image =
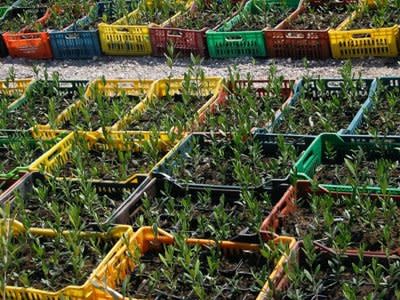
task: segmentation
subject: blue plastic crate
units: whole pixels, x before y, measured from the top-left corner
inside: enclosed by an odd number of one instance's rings
[[[277,132],[275,131],[277,127],[280,123],[285,121],[284,118],[284,111],[295,105],[299,99],[301,92],[304,87],[305,80],[301,79],[296,85],[294,89],[294,95],[289,103],[286,108],[282,108],[277,114],[275,119],[267,130],[267,131],[271,133],[290,134],[298,134],[298,132]],[[309,82],[311,89],[312,95],[316,97],[320,96],[317,87],[317,81],[322,81],[325,86],[325,90],[324,95],[328,96],[330,95],[339,94],[341,90],[342,79],[319,79],[311,79]],[[366,84],[358,91],[360,95],[365,96],[366,100],[361,106],[361,107],[365,106],[368,101],[374,94],[376,90],[376,86],[373,79],[362,79],[360,80]],[[352,128],[350,123],[349,126],[338,130],[339,134],[347,133],[349,134],[353,133]]]
[[[374,89],[367,100],[357,113],[347,130],[344,134],[355,134],[357,130],[362,124],[364,115],[368,113],[369,111],[373,109],[373,98],[376,92],[379,87],[383,87],[386,91],[390,91],[396,88],[400,88],[400,77],[380,77],[382,78],[375,79],[372,85]]]
[[[85,16],[61,31],[53,31],[49,33],[50,37],[50,41],[53,53],[54,59],[88,59],[102,55],[100,45],[99,37],[97,28],[90,30],[81,30],[85,26],[96,22],[96,20],[92,20],[89,16]],[[104,11],[104,2],[96,5],[95,9],[97,10],[97,17],[100,18]]]

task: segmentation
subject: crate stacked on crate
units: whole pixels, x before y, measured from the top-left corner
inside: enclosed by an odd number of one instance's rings
[[[206,32],[208,49],[211,58],[222,58],[246,56],[259,57],[265,57],[267,53],[265,45],[264,34],[265,29],[276,26],[297,7],[299,1],[295,0],[282,1],[268,0],[249,0],[246,4],[241,12],[221,25],[217,28]]]
[[[394,57],[398,56],[399,37],[399,23],[398,16],[400,8],[398,2],[389,0],[387,1],[361,1],[358,9],[335,29],[329,31],[329,35],[332,53],[333,58],[339,59],[352,58],[359,58],[375,56],[378,57]]]
[[[238,13],[244,1],[207,2],[194,1],[190,8],[184,13],[169,20],[164,25],[154,25],[150,26],[150,34],[153,56],[162,56],[168,53],[168,47],[173,46],[175,52],[185,55],[195,54],[204,57],[208,55],[206,39],[206,32],[210,29],[216,30],[226,19]]]
[[[327,59],[331,57],[330,46],[330,42],[328,33],[331,28],[335,28],[341,24],[351,13],[354,8],[356,1],[351,0],[347,1],[324,1],[302,0],[297,10],[275,27],[270,29],[265,29],[265,40],[268,57],[284,57],[300,59],[305,57],[309,59]]]
[[[169,1],[167,6],[164,1],[139,1],[138,8],[111,24],[104,23],[98,24],[101,47],[104,54],[111,55],[122,55],[127,56],[132,55],[136,56],[141,55],[152,55],[149,25],[154,24],[163,24],[170,20],[174,20],[174,18],[180,15],[187,5],[184,1],[179,0]]]

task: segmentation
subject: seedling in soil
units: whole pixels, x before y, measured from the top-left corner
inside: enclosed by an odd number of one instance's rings
[[[7,138],[5,137],[0,146],[0,174],[6,174],[13,171],[18,167],[27,167],[48,150],[51,146],[55,144],[55,141],[47,141],[33,140],[30,134],[17,134]]]
[[[293,260],[287,271],[287,288],[274,296],[273,299],[277,300],[302,299],[308,300],[315,299],[347,299],[351,300],[360,299],[398,299],[400,296],[400,283],[398,275],[400,271],[400,260],[390,260],[386,258],[373,258],[365,257],[361,248],[358,255],[354,257],[324,253],[323,251],[315,250],[314,246],[309,239],[306,239],[303,246],[300,251],[300,259],[299,263]]]
[[[24,232],[17,232],[7,226],[7,229],[2,228],[2,233],[0,241],[0,265],[3,275],[0,279],[0,295],[5,295],[5,290],[6,286],[10,286],[29,287],[51,291],[56,291],[68,285],[82,285],[112,247],[115,242],[91,236],[83,238],[78,228],[65,235],[60,232],[56,233],[54,237],[47,237],[43,235],[34,234],[30,231]]]
[[[206,28],[212,29],[234,14],[240,7],[241,2],[236,3],[230,0],[225,0],[216,2],[214,1],[209,1],[195,0],[193,5],[189,12],[172,23],[172,26],[176,28],[199,30]]]
[[[70,112],[69,118],[62,123],[61,127],[64,129],[73,129],[91,131],[100,129],[105,129],[121,119],[128,114],[130,110],[138,104],[142,100],[144,96],[135,96],[127,95],[124,90],[118,91],[117,89],[114,96],[109,96],[95,84],[90,86],[90,96],[82,101],[82,104],[78,106],[69,108]],[[107,84],[106,83],[105,79],[103,79],[103,85]]]
[[[12,129],[27,129],[39,124],[40,125],[50,124],[54,128],[56,128],[56,119],[60,113],[70,105],[83,97],[85,87],[83,86],[70,93],[67,89],[62,87],[62,81],[60,81],[58,73],[52,73],[50,79],[48,73],[44,71],[44,78],[33,83],[26,91],[24,96],[25,98],[21,105],[16,105],[8,114],[3,128]]]
[[[326,163],[319,166],[316,170],[315,178],[318,182],[326,184],[351,185],[354,186],[377,186],[383,183],[387,186],[399,188],[400,184],[399,176],[400,172],[399,161],[393,158],[385,158],[384,149],[381,153],[377,152],[373,154],[377,156],[371,156],[371,153],[368,153],[361,149],[357,149],[350,152],[342,161],[335,163]]]
[[[107,2],[106,7],[106,11],[102,14],[101,18],[102,22],[107,23],[112,23],[117,20],[121,18],[126,16],[136,8],[137,8],[137,2],[135,1],[117,0],[109,4]],[[95,11],[91,11],[91,18],[92,20],[96,20],[98,15]],[[93,28],[97,28],[92,23]],[[108,8],[108,5],[111,5],[111,8]]]
[[[200,192],[194,195],[189,194],[178,196],[174,196],[167,189],[163,189],[158,196],[149,198],[146,194],[142,197],[140,206],[132,217],[135,227],[156,224],[158,228],[162,228],[168,232],[185,232],[188,236],[196,238],[203,238],[217,240],[231,240],[240,235],[243,231],[246,234],[254,234],[258,233],[260,224],[271,209],[271,199],[267,193],[259,194],[251,191],[243,190],[239,197],[226,195],[217,196],[213,195],[209,192]]]
[[[391,27],[399,23],[400,6],[400,2],[397,0],[380,0],[376,2],[376,6],[362,5],[360,12],[357,16],[349,25],[347,29],[373,28]]]
[[[363,249],[367,251],[397,251],[400,246],[400,238],[398,225],[400,220],[399,214],[400,210],[397,198],[393,199],[388,195],[384,195],[373,197],[361,193],[357,190],[351,195],[336,196],[332,194],[327,194],[319,195],[312,193],[308,195],[304,194],[295,201],[296,209],[294,212],[282,218],[282,221],[277,233],[302,238],[309,235],[312,239],[328,247],[341,250],[352,249]]]
[[[266,1],[254,1],[253,4],[256,8],[256,12],[244,10],[246,11],[241,12],[241,21],[234,25],[231,31],[253,31],[256,29],[260,30],[267,28],[273,28],[286,18],[295,9],[287,7],[286,3],[283,2],[278,4],[271,4]]]
[[[20,9],[16,15],[12,18],[8,17],[4,20],[0,26],[0,31],[5,32],[18,32],[23,29],[29,28],[29,32],[36,32],[41,31],[42,27],[41,23],[37,23],[38,19],[45,15],[46,9],[44,8],[32,8],[27,9]]]
[[[90,10],[93,5],[92,1],[86,0],[75,1],[55,0],[51,9],[51,15],[48,22],[46,24],[46,28],[50,30],[61,30],[72,24],[77,20],[88,14]]]
[[[185,1],[179,1],[170,2],[169,1],[167,5],[164,0],[154,0],[150,6],[145,1],[141,1],[138,6],[138,10],[137,14],[129,15],[123,21],[120,25],[147,25],[152,23],[157,24],[161,24],[173,16],[180,11],[183,11],[185,8]]]
[[[211,245],[207,246],[187,244],[182,236],[177,235],[174,239],[174,244],[170,245],[161,244],[159,249],[149,251],[137,258],[137,266],[136,271],[125,279],[122,286],[121,293],[130,299],[163,297],[167,298],[226,299],[255,299],[261,290],[280,257],[287,251],[285,245],[279,244],[274,246],[273,242],[261,246],[260,250],[240,250],[239,246],[234,251]]]
[[[190,151],[182,155],[178,155],[166,163],[172,177],[176,179],[180,182],[189,183],[199,183],[225,185],[258,186],[265,183],[272,178],[286,178],[294,164],[297,158],[297,152],[294,146],[289,144],[285,144],[283,139],[279,137],[277,156],[265,154],[261,142],[254,139],[243,140],[243,135],[233,132],[231,137],[226,137],[217,135],[201,136],[193,136],[189,144]]]
[[[332,90],[326,86],[325,81],[319,79],[311,81],[309,77],[304,78],[304,85],[300,92],[299,97],[294,105],[289,105],[283,110],[280,122],[274,126],[273,132],[305,134],[317,135],[323,132],[336,132],[347,127],[351,122],[360,107],[368,97],[369,89],[369,85],[364,81],[360,79],[354,79],[350,62],[346,62],[341,71],[342,78],[343,82],[340,84],[340,88]]]
[[[307,7],[305,11],[301,13],[297,17],[292,20],[289,25],[289,29],[308,30],[325,30],[329,28],[335,28],[350,15],[351,15],[352,11],[356,8],[354,4],[350,4],[344,5],[336,1],[330,0],[332,1],[324,1],[322,5],[315,6],[308,3],[308,1],[303,4]]]
[[[146,140],[141,140],[137,136],[140,145],[136,145],[131,141],[126,140],[126,144],[122,149],[117,145],[117,141],[110,136],[105,135],[105,142],[99,142],[92,147],[83,135],[75,135],[70,152],[71,157],[65,165],[60,165],[53,175],[76,178],[80,176],[86,176],[87,178],[94,179],[118,181],[122,181],[126,180],[135,174],[147,174],[161,159],[166,154],[166,150],[159,146],[159,134],[151,134],[150,138]]]
[[[106,222],[116,208],[124,201],[134,188],[133,185],[119,190],[120,194],[104,192],[98,192],[98,185],[90,182],[82,176],[77,181],[59,180],[49,176],[46,180],[36,179],[33,184],[32,191],[28,193],[17,190],[12,201],[13,213],[17,215],[19,220],[27,227],[37,227],[54,229],[58,231],[72,229],[75,225],[73,215],[80,218],[80,227],[85,230],[90,228],[95,224],[105,231],[107,230]],[[115,186],[107,188],[119,188]]]
[[[12,5],[14,2],[13,0],[2,0],[4,1],[0,1],[0,7],[4,7]]]
[[[388,90],[383,87],[378,86],[377,94],[372,99],[372,106],[363,116],[361,124],[356,133],[363,134],[368,133],[374,135],[400,135],[400,116],[398,112],[400,111],[400,105],[398,100],[400,96],[400,92],[399,88]]]
[[[206,119],[201,126],[201,131],[207,132],[212,131],[219,131],[226,132],[240,130],[244,132],[248,132],[255,127],[265,128],[270,122],[274,120],[275,114],[287,99],[287,95],[282,90],[282,85],[284,80],[283,76],[278,76],[275,65],[269,68],[268,81],[263,87],[257,86],[257,89],[253,87],[253,79],[249,73],[247,77],[247,82],[245,87],[234,87],[232,92],[230,92],[226,103],[216,106],[213,112],[206,115]],[[240,76],[231,72],[231,83],[240,80]]]

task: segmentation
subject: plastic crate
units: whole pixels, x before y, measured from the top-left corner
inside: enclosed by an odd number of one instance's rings
[[[311,180],[316,175],[317,167],[326,163],[333,164],[344,163],[345,154],[350,154],[352,150],[361,149],[367,154],[367,157],[375,159],[379,157],[397,160],[398,156],[398,151],[400,144],[400,138],[396,136],[392,137],[380,137],[349,135],[341,135],[330,133],[320,135],[315,139],[304,153],[300,157],[295,166],[296,174],[291,174],[300,179]],[[349,185],[339,185],[329,184],[322,182],[317,182],[324,188],[333,192],[353,192],[353,187]],[[359,190],[371,193],[382,193],[380,187],[374,186],[368,186],[366,187],[359,187]],[[400,195],[400,188],[389,187],[386,192],[392,195]],[[331,151],[335,150],[334,157],[328,159],[325,155],[328,146]]]
[[[26,82],[26,88],[23,95],[18,99],[9,105],[9,114],[12,115],[13,111],[24,110],[24,106],[28,105],[30,99],[29,95],[34,88],[42,81],[40,80],[28,80],[31,82]],[[57,89],[61,92],[65,93],[67,97],[72,95],[77,92],[79,88],[83,88],[88,84],[88,80],[59,80],[58,83]],[[55,130],[53,134],[50,135],[50,131],[51,127],[48,125],[37,125],[32,128],[34,131],[36,137],[44,137],[51,138],[58,135],[59,132],[62,132],[59,130]],[[49,83],[55,83],[50,78]],[[46,134],[41,134],[42,132],[46,132]],[[27,128],[20,128],[23,129],[29,129]]]
[[[8,50],[4,41],[2,33],[0,31],[0,58],[3,57],[7,57],[8,55]]]
[[[91,274],[87,280],[83,285],[79,286],[70,285],[58,291],[54,292],[32,288],[26,288],[14,286],[5,286],[4,290],[0,291],[0,296],[10,300],[17,299],[40,299],[53,300],[66,299],[75,300],[89,299],[112,300],[112,296],[105,292],[96,288],[96,286],[103,286],[103,280],[111,284],[116,281],[117,274],[110,272],[113,270],[126,267],[126,264],[131,264],[127,260],[118,265],[115,257],[119,250],[124,247],[129,247],[125,242],[131,239],[133,234],[132,228],[128,226],[119,225],[110,229],[109,233],[93,232],[81,232],[82,238],[97,236],[106,239],[115,239],[115,244],[113,247]],[[50,229],[34,228],[25,229],[23,224],[16,221],[10,221],[3,225],[2,230],[6,230],[3,226],[7,226],[12,234],[22,233],[27,231],[34,237],[44,237],[51,238],[56,236],[56,232]],[[70,235],[70,232],[66,231],[62,234]]]
[[[209,116],[215,113],[219,106],[229,106],[229,102],[228,93],[237,94],[242,90],[246,89],[250,89],[255,91],[256,97],[265,97],[268,92],[266,88],[269,84],[269,80],[257,80],[236,80],[232,82],[228,82],[227,86],[227,90],[223,90],[221,95],[220,100],[213,103],[205,110],[199,114],[198,121],[198,127],[204,124]],[[295,80],[283,80],[281,87],[281,95],[284,100],[282,106],[284,107],[290,102],[290,98],[294,95],[293,87],[295,84]],[[275,116],[280,112],[276,111]]]
[[[32,133],[28,131],[2,131],[0,137],[0,148],[4,148],[13,143],[18,143],[22,136],[26,141],[26,143],[32,148],[29,150],[38,149],[39,139],[35,139],[32,135]],[[29,164],[24,166],[22,162],[16,162],[16,166],[9,170],[5,173],[0,173],[0,179],[14,179],[19,177],[21,173],[26,173],[28,170]],[[51,140],[41,141],[50,146],[55,145],[58,140],[59,139],[55,138]],[[37,153],[36,158],[41,157]]]
[[[133,236],[130,240],[131,249],[128,250],[126,246],[121,247],[120,251],[115,253],[114,257],[109,260],[114,266],[119,264],[125,267],[118,270],[113,270],[118,280],[109,281],[105,281],[106,285],[112,289],[121,285],[123,281],[130,272],[134,272],[136,267],[129,255],[143,255],[149,251],[160,251],[162,245],[174,244],[174,237],[162,229],[158,229],[156,237],[152,227],[141,227]],[[219,241],[200,239],[189,239],[185,240],[186,244],[193,246],[208,247],[217,245],[222,251],[223,255],[231,255],[235,253],[239,254],[240,252],[259,251],[260,244],[225,241]],[[268,275],[266,282],[257,297],[257,300],[265,299],[266,295],[265,292],[270,289],[270,284],[275,284],[283,277],[283,266],[287,261],[288,256],[296,243],[295,239],[284,236],[275,238],[274,243],[288,246],[288,253],[283,253],[272,273]],[[113,290],[112,294],[118,299],[125,299],[119,293]]]
[[[38,183],[43,185],[48,184],[48,179],[43,174],[36,172],[24,174],[22,177],[16,180],[0,180],[0,189],[4,191],[0,195],[0,205],[5,205],[5,203],[10,203],[12,207],[17,195],[25,202],[28,202],[37,187]],[[126,193],[133,194],[139,191],[142,184],[148,181],[149,177],[141,177],[137,183],[121,183],[99,182],[93,182],[92,185],[96,195],[107,196],[113,204],[115,200],[121,202],[121,207],[130,197],[123,198]],[[84,228],[89,229],[98,228],[99,225],[94,223],[88,223]],[[113,220],[111,218],[107,218],[103,225],[111,224]],[[74,190],[81,183],[77,180],[75,185],[70,188]],[[34,213],[30,207],[25,207],[32,213]],[[113,210],[114,212],[119,206],[115,206]],[[61,226],[65,227],[65,223],[60,223]],[[74,181],[69,180],[72,185]],[[60,180],[65,182],[65,178]],[[18,220],[18,213],[17,218]]]
[[[114,150],[117,151],[130,151],[138,153],[142,151],[142,146],[145,141],[152,138],[151,132],[133,132],[125,131],[123,132],[108,132],[106,136],[99,132],[71,132],[63,139],[30,165],[28,169],[32,172],[42,172],[47,175],[54,176],[59,168],[66,165],[71,159],[71,152],[78,138],[84,139],[89,150],[106,151]],[[102,182],[137,183],[143,181],[141,178],[148,176],[148,173],[137,173],[129,176],[126,180],[120,181],[112,180],[90,179],[91,182]],[[173,146],[174,141],[170,140],[167,134],[160,133],[158,146],[161,151],[167,153]],[[73,180],[76,177],[61,177]],[[162,162],[164,158],[162,158],[156,165]],[[151,166],[148,171],[149,173],[154,166]]]
[[[136,119],[140,119],[142,113],[148,108],[149,104],[156,101],[160,101],[159,99],[167,95],[181,95],[183,87],[184,79],[182,78],[172,78],[170,79],[162,79],[154,81],[148,91],[147,97],[131,110],[132,111],[110,128],[113,130],[124,130]],[[197,112],[198,117],[212,104],[216,102],[222,102],[225,96],[223,92],[223,77],[206,77],[202,79],[200,95],[205,96],[212,95]],[[187,122],[187,127],[189,130],[195,121],[195,115],[194,119]],[[173,132],[177,128],[171,128]]]
[[[0,7],[0,21],[3,19],[7,11],[10,7]]]
[[[210,138],[211,134],[209,133],[193,133],[182,140],[174,149],[169,152],[161,163],[152,170],[152,175],[164,178],[178,184],[191,188],[216,189],[230,189],[240,191],[244,189],[258,189],[268,187],[279,190],[281,185],[287,185],[289,182],[289,174],[283,178],[277,178],[265,179],[263,184],[260,186],[249,186],[245,187],[238,185],[224,185],[210,184],[196,183],[196,178],[193,178],[193,183],[182,182],[182,179],[173,177],[171,167],[175,166],[178,160],[190,160],[190,155],[194,147],[199,145],[201,152],[204,148],[204,142],[206,138]],[[254,136],[254,140],[261,144],[263,157],[274,157],[278,155],[279,151],[277,140],[278,141],[279,135],[273,134],[262,134],[260,133]],[[288,144],[293,145],[297,151],[299,158],[301,152],[305,150],[313,141],[315,137],[298,135],[281,135],[287,145]]]
[[[101,79],[97,79],[90,82],[86,91],[83,99],[77,101],[71,105],[58,116],[55,122],[57,130],[65,130],[65,124],[72,118],[73,114],[78,113],[82,107],[90,106],[93,99],[93,90],[100,92],[104,95],[110,97],[125,95],[128,96],[142,96],[145,100],[155,80],[124,79],[112,79],[104,81]],[[39,128],[46,131],[50,130],[51,126],[49,124]],[[134,107],[144,107],[143,100]],[[113,126],[112,130],[119,130],[119,126]],[[99,127],[95,129],[101,130]],[[110,124],[111,127],[114,124]]]
[[[20,101],[18,100],[22,98],[25,91],[32,81],[34,79],[16,79],[11,81],[1,80],[0,83],[0,98],[2,94],[3,95],[19,95],[19,98],[10,103],[9,102],[9,107],[14,103]]]
[[[97,16],[97,20],[91,19],[90,14],[78,20],[63,30],[61,31],[54,31],[50,32],[50,40],[53,54],[55,59],[86,59],[102,56],[99,38],[98,28],[90,30],[83,30],[82,28],[87,25],[93,24],[105,14],[111,18],[113,3],[109,2],[99,2],[92,9],[96,11]]]
[[[137,56],[146,55],[151,55],[152,53],[149,24],[145,25],[126,25],[128,19],[135,19],[139,12],[139,8],[124,17],[111,24],[101,23],[98,25],[99,31],[99,35],[102,52],[107,55]],[[170,21],[181,14],[181,12],[177,12],[175,16],[170,19]],[[153,5],[153,1],[146,1],[147,5]],[[169,21],[167,20],[161,25],[164,26]]]
[[[374,259],[378,266],[383,266],[383,270],[388,269],[397,260],[396,256],[380,256],[370,255],[363,252],[362,258],[364,259],[360,260],[360,254],[343,254],[336,251],[331,251],[318,243],[314,243],[315,249],[315,253],[310,253],[309,248],[307,254],[303,251],[303,242],[301,241],[296,243],[287,260],[287,265],[284,269],[284,273],[281,277],[282,279],[273,288],[268,290],[268,295],[285,295],[290,284],[290,280],[286,274],[287,270],[298,270],[309,272],[313,269],[312,268],[304,267],[308,265],[310,255],[315,256],[315,265],[319,266],[319,277],[322,282],[328,280],[322,276],[324,272],[323,269],[328,267],[332,272],[331,276],[339,279],[341,275],[333,274],[333,270],[328,261],[337,260],[339,257],[341,264],[346,267],[341,274],[349,273],[355,275],[352,266],[357,266],[363,270],[365,270],[365,263],[371,264]],[[324,293],[319,293],[317,297],[325,297]],[[267,299],[281,299],[277,296],[272,297]],[[390,295],[383,294],[382,297],[388,296],[390,299]],[[308,296],[315,297],[311,292]],[[304,291],[298,290],[299,294]],[[349,279],[350,282],[353,279]]]
[[[327,59],[331,57],[330,45],[328,32],[330,29],[329,27],[322,30],[306,30],[292,29],[290,24],[301,16],[308,8],[304,2],[304,0],[302,0],[297,10],[273,29],[266,29],[264,32],[267,52],[269,57],[287,57],[300,59],[305,57],[309,59]],[[331,4],[333,10],[336,8],[345,6],[349,3],[356,2],[353,0],[349,0]],[[323,5],[323,3],[317,1],[313,1],[308,5],[313,6]],[[337,24],[338,27],[341,24]]]
[[[375,80],[374,85],[376,85],[376,89],[374,94],[370,96],[364,104],[357,113],[345,134],[355,134],[357,130],[363,122],[363,118],[365,114],[374,109],[373,104],[373,99],[379,87],[383,87],[385,91],[390,91],[396,88],[400,88],[400,77],[382,77]],[[377,99],[378,101],[381,99]]]
[[[240,199],[242,191],[225,187],[218,187],[213,189],[200,186],[186,187],[161,178],[151,178],[135,193],[131,195],[125,202],[116,209],[110,219],[110,223],[117,224],[125,224],[134,225],[138,218],[143,214],[144,210],[143,203],[144,199],[149,200],[153,203],[155,198],[164,199],[166,191],[174,199],[191,197],[191,205],[195,207],[198,200],[205,195],[210,195],[213,205],[220,203],[221,197],[224,197],[224,203],[235,203]],[[286,186],[275,188],[259,188],[253,195],[263,197],[268,194],[273,205],[279,201],[288,187]],[[240,228],[241,231],[238,230],[237,235],[227,238],[233,241],[259,242],[259,231],[252,232],[247,228]],[[177,226],[168,227],[157,225],[165,230],[172,232],[179,230],[179,224],[174,224]],[[164,212],[161,202],[158,210],[163,212],[161,217],[167,218],[172,216],[166,211]],[[188,231],[187,233],[192,237],[203,238],[212,238],[209,236],[204,236]],[[212,209],[209,212],[210,216],[213,211]],[[207,216],[206,210],[203,216]],[[268,210],[267,206],[262,208]],[[198,213],[194,216],[198,217]]]
[[[281,227],[283,222],[291,216],[296,210],[296,204],[298,199],[302,200],[299,205],[309,207],[310,195],[317,195],[321,196],[326,195],[330,195],[331,197],[340,199],[344,197],[352,197],[354,193],[348,192],[332,192],[320,187],[316,188],[311,186],[311,182],[308,181],[298,180],[295,185],[290,187],[274,207],[271,212],[261,225],[260,232],[264,239],[272,238],[272,237],[281,233]],[[374,251],[370,250],[365,250],[364,255],[386,256],[384,252],[379,250]],[[352,248],[347,249],[342,249],[344,253],[342,254],[351,255],[357,255],[360,249]],[[371,194],[367,196],[374,201],[378,201],[378,197],[383,195]],[[400,200],[400,195],[391,195],[390,197],[397,202]],[[393,250],[391,254],[396,254],[398,250]],[[335,250],[326,246],[331,252]]]
[[[152,24],[150,27],[150,34],[153,56],[163,56],[167,51],[168,45],[172,43],[175,51],[181,55],[190,56],[190,54],[197,55],[204,57],[208,54],[207,50],[206,35],[206,31],[211,28],[206,27],[198,30],[192,29],[185,29],[179,28],[175,25],[183,19],[191,17],[191,13],[197,7],[195,5],[189,9],[191,10],[172,19],[174,20],[168,20],[163,26]],[[232,3],[237,3],[241,1],[233,0]],[[214,28],[216,29],[218,25]]]
[[[248,13],[254,14],[258,14],[261,12],[257,9],[256,5],[260,0],[250,0],[245,5],[242,12],[240,12],[235,16],[226,21],[217,28],[206,32],[207,44],[210,57],[215,58],[233,58],[242,56],[265,57],[267,54],[264,37],[264,28],[255,29],[254,31],[231,31],[234,26],[242,21]],[[287,0],[283,1],[267,0],[262,0],[262,4],[275,5],[280,5],[284,4],[293,9],[298,6],[299,0]]]
[[[20,32],[16,33],[7,32],[3,33],[3,38],[9,54],[12,57],[19,57],[35,59],[51,59],[52,55],[50,43],[49,36],[48,32],[29,32],[32,30],[28,27],[20,29]],[[43,16],[35,22],[45,25],[51,16],[51,12],[50,9],[47,9]],[[13,8],[7,16],[9,18],[13,17],[13,15],[19,12],[24,10],[26,8]]]
[[[369,57],[373,56],[382,57],[396,57],[398,53],[399,25],[395,25],[391,27],[371,29],[364,29],[346,30],[347,27],[358,17],[360,12],[356,11],[334,30],[332,28],[329,32],[330,44],[333,58],[337,59],[356,58]]]
[[[279,111],[275,119],[268,130],[269,132],[280,133],[275,131],[278,125],[285,121],[285,114],[290,112],[290,108],[295,106],[299,100],[301,93],[303,89],[308,88],[311,92],[312,99],[313,98],[325,96],[329,97],[333,95],[340,96],[342,92],[342,85],[344,81],[341,79],[311,79],[307,82],[303,79],[298,82],[295,87],[294,95],[286,107],[282,107],[281,111]],[[358,91],[357,91],[360,96],[365,98],[365,101],[368,101],[369,97],[372,97],[375,92],[376,88],[373,79],[352,79],[356,82],[359,81]],[[339,133],[344,132],[349,130],[350,125],[351,121],[350,120],[347,128],[339,128],[338,131]],[[323,84],[325,91],[321,92],[318,87],[318,84]],[[298,132],[290,132],[295,134]],[[289,134],[286,131],[285,134]],[[307,84],[307,87],[304,86]]]

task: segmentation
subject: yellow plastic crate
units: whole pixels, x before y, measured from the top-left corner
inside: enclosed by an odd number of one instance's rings
[[[34,128],[34,131],[37,136],[53,137],[59,131],[66,131],[64,124],[71,119],[72,115],[82,107],[90,105],[92,98],[92,94],[93,88],[109,97],[118,96],[124,94],[128,96],[140,96],[144,95],[144,99],[150,91],[154,80],[124,79],[116,79],[106,80],[104,85],[103,79],[97,79],[91,82],[90,82],[85,92],[84,98],[75,102],[58,115],[55,121],[55,128],[51,128],[50,124],[44,125],[39,125]]]
[[[86,140],[89,150],[94,150],[94,149],[102,151],[107,150],[114,150],[140,152],[144,141],[151,139],[151,132],[134,132],[130,131],[116,132],[109,132],[105,135],[102,133],[97,131],[95,132],[72,132],[34,162],[28,167],[29,171],[34,172],[42,172],[49,176],[53,176],[56,170],[70,161],[72,148],[78,135],[82,137]],[[158,147],[167,154],[154,166],[150,169],[148,173],[143,174],[139,173],[133,174],[128,178],[120,183],[138,183],[140,177],[148,176],[152,169],[156,168],[163,162],[169,151],[177,147],[179,140],[171,141],[167,133],[159,133]],[[93,179],[92,182],[114,182],[116,181]],[[75,180],[77,179],[72,177],[68,180]]]
[[[15,79],[17,80],[9,81],[1,80],[0,83],[0,94],[8,95],[12,95],[17,94],[19,95],[18,99],[14,100],[13,102],[8,105],[9,108],[13,106],[15,102],[18,102],[20,98],[24,96],[23,95],[28,86],[35,80],[31,79]]]
[[[182,94],[182,84],[184,80],[183,78],[174,78],[170,79],[161,79],[154,82],[147,96],[144,100],[131,110],[131,112],[118,122],[111,127],[112,130],[123,130],[134,120],[141,117],[141,113],[147,109],[149,104],[155,101],[159,101],[160,98],[167,95]],[[220,100],[220,97],[223,97],[224,81],[223,77],[205,77],[201,84],[200,96],[213,95],[197,112],[198,117],[213,103]],[[194,119],[187,125],[189,130],[191,123],[196,120]]]
[[[139,7],[137,9],[122,18],[111,24],[102,23],[98,24],[100,44],[103,53],[107,55],[138,56],[147,56],[152,54],[152,50],[150,36],[150,31],[149,26],[152,24],[140,25],[128,25],[128,20],[136,20],[139,14]],[[160,25],[162,26],[173,20],[181,14],[181,12],[177,12],[177,14]],[[152,5],[154,1],[146,1],[147,5]],[[165,5],[169,5],[167,2]]]
[[[126,268],[122,263],[119,267],[111,264],[116,262],[115,257],[116,253],[121,253],[118,251],[126,245],[126,241],[132,239],[133,231],[131,227],[126,225],[118,225],[111,229],[108,233],[92,232],[83,232],[81,237],[96,236],[107,239],[116,239],[115,245],[92,273],[84,284],[80,286],[70,285],[56,292],[52,292],[31,288],[26,288],[11,286],[5,286],[5,299],[9,300],[13,299],[20,300],[24,299],[66,300],[93,300],[97,299],[102,300],[113,300],[111,295],[95,287],[96,286],[102,286],[104,281],[112,283],[116,276],[108,271],[109,266],[116,268]],[[5,233],[5,230],[10,231],[15,234],[25,232],[26,230],[22,223],[10,220],[7,222],[2,222],[0,234]],[[56,232],[50,229],[34,228],[27,229],[32,236],[42,236],[51,238],[56,236]],[[0,291],[0,298],[3,298],[2,291]],[[70,233],[66,231],[62,233],[66,235]]]
[[[111,289],[113,295],[116,295],[116,299],[124,299],[121,295],[113,290],[124,281],[127,275],[135,269],[134,258],[138,258],[150,249],[163,244],[170,244],[174,243],[174,239],[172,235],[159,228],[156,237],[152,227],[146,226],[136,231],[131,237],[129,241],[130,250],[125,244],[116,252],[114,257],[109,259],[108,275],[112,272],[113,276],[107,276],[112,280],[105,282],[107,287]],[[258,295],[257,300],[266,299],[270,290],[269,282],[276,284],[283,274],[283,266],[286,262],[288,258],[288,254],[283,254],[273,271],[269,275],[268,279]],[[219,241],[218,244],[220,248],[230,251],[235,251],[239,250],[248,251],[257,251],[259,248],[259,244],[246,243],[226,241]],[[188,238],[185,242],[189,245],[211,246],[218,242],[212,240]],[[281,243],[287,245],[291,251],[294,247],[297,241],[291,237],[279,236],[274,239],[274,243]],[[117,268],[110,266],[119,266]]]
[[[347,28],[355,18],[359,16],[360,11],[356,11],[339,25],[336,29],[332,29],[328,31],[331,49],[333,58],[340,59],[355,58],[359,58],[372,56],[381,57],[394,57],[398,55],[399,26],[395,25],[391,27],[371,29],[366,29],[346,30],[346,26]],[[374,6],[375,2],[370,0],[363,4],[364,5]]]

